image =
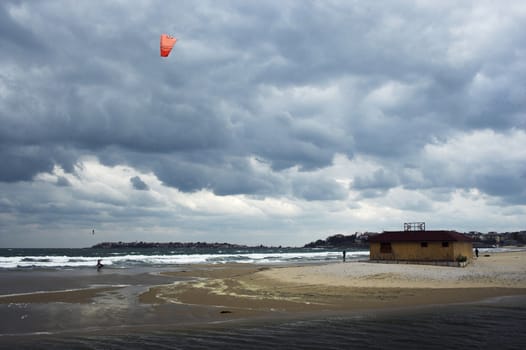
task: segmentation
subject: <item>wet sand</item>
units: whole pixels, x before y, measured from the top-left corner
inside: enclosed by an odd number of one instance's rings
[[[43,292],[27,293],[10,295],[0,296],[0,304],[6,304],[21,303],[28,304],[37,303],[41,304],[50,303],[89,303],[93,301],[95,297],[104,293],[119,289],[119,287],[108,287],[104,288],[92,288],[75,290]]]

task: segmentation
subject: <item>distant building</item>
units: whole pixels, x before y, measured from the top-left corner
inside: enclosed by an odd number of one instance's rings
[[[450,262],[455,263],[465,258],[468,261],[472,259],[473,251],[472,239],[458,232],[441,230],[436,231],[416,230],[410,231],[387,231],[375,236],[369,237],[370,255],[370,260],[417,263],[446,263]]]

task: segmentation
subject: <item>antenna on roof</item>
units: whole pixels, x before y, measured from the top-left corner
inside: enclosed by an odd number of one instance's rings
[[[411,222],[409,223],[404,223],[404,231],[425,231],[425,222]]]

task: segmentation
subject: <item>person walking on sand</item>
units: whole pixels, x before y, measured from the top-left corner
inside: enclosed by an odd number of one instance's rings
[[[101,259],[99,259],[97,260],[97,264],[96,266],[98,271],[100,271],[100,269],[104,266],[101,262]]]
[[[346,260],[346,252],[344,249],[343,254],[343,262],[347,261]]]
[[[478,248],[475,248],[475,255],[477,259],[479,257],[479,253]]]

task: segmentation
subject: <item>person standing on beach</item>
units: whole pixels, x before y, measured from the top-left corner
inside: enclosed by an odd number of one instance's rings
[[[475,248],[475,254],[478,259],[479,253],[478,248]]]
[[[343,254],[343,262],[347,261],[346,260],[346,252],[344,249]]]

